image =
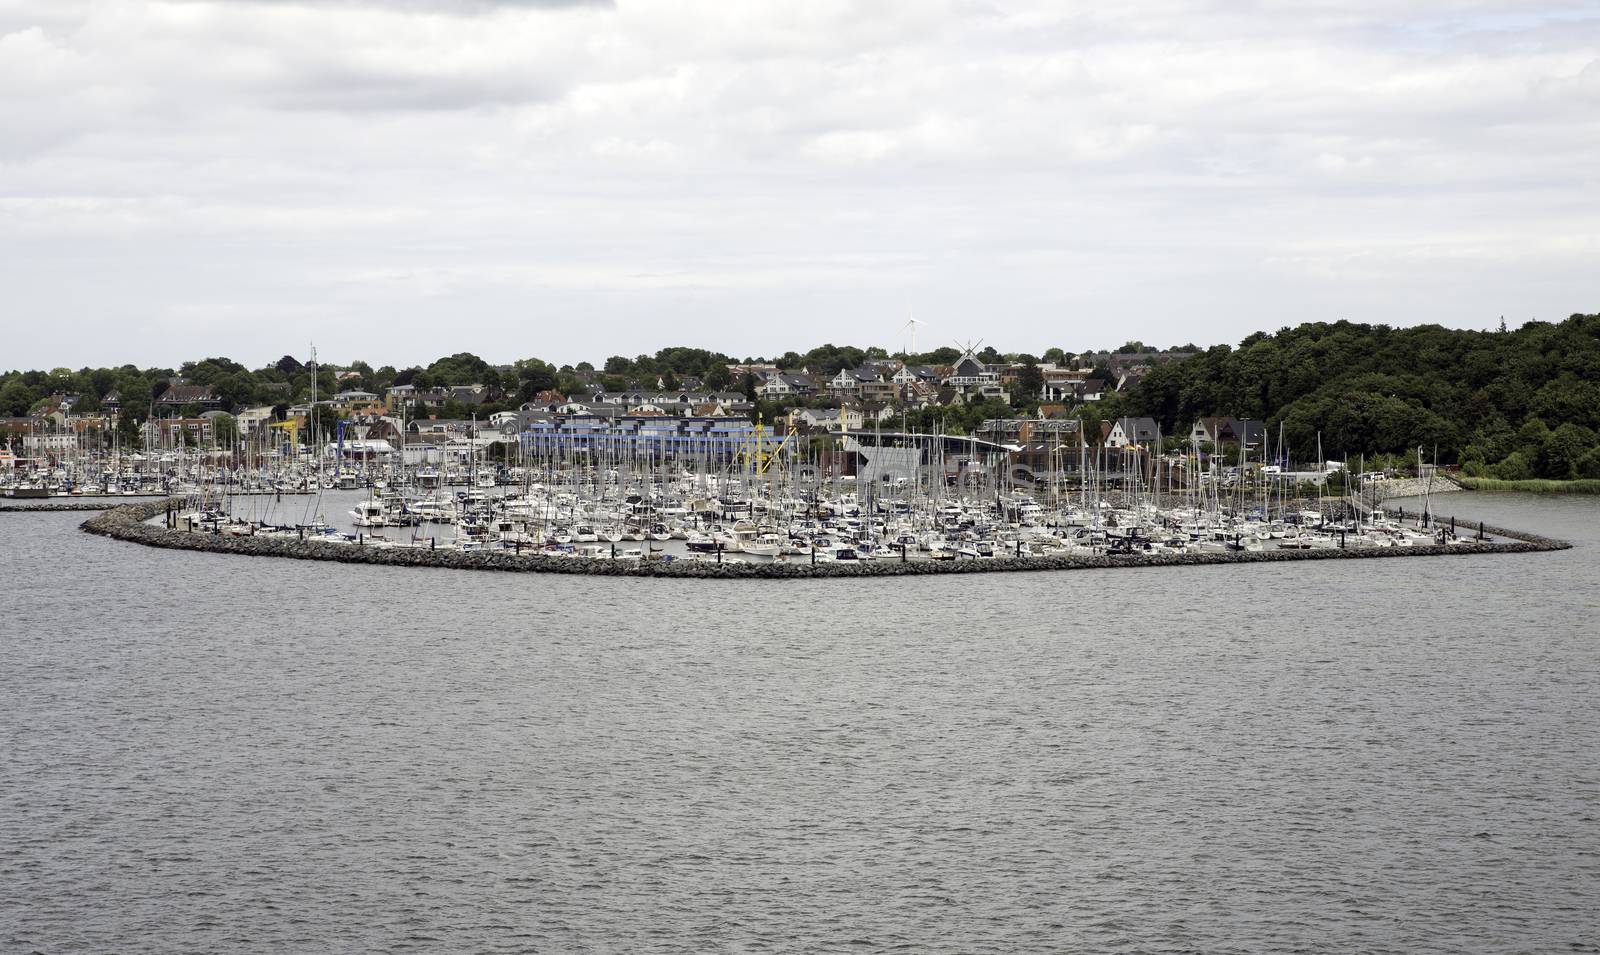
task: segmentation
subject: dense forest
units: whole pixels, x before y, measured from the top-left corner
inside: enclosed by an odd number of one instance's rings
[[[1079,410],[1093,439],[1098,420],[1130,415],[1153,416],[1168,435],[1184,435],[1196,417],[1215,415],[1264,419],[1273,438],[1281,431],[1293,456],[1305,461],[1320,443],[1328,458],[1423,454],[1472,474],[1506,479],[1600,477],[1600,315],[1575,315],[1560,323],[1531,322],[1515,330],[1463,331],[1433,325],[1404,328],[1348,323],[1313,323],[1250,335],[1236,347],[1183,345],[1166,351],[1197,353],[1184,360],[1156,364],[1141,381]],[[750,377],[731,375],[727,366],[741,360],[707,349],[675,347],[644,355],[559,367],[533,357],[498,367],[470,353],[451,354],[425,366],[374,368],[363,361],[319,367],[315,387],[322,396],[349,388],[383,393],[391,385],[485,385],[485,403],[425,409],[449,418],[513,408],[546,390],[575,395],[594,385],[613,391],[632,386],[677,388],[684,379],[695,379],[703,389],[754,392]],[[117,428],[130,438],[175,377],[211,388],[227,411],[262,404],[281,409],[310,396],[311,370],[287,355],[273,364],[253,371],[227,358],[206,358],[174,368],[57,369],[0,373],[0,415],[26,415],[61,393],[81,396],[76,411],[93,412],[112,390],[122,399]],[[1035,412],[1039,362],[1090,363],[1096,357],[1052,347],[1039,355],[999,352],[991,347],[978,354],[983,361],[1023,366],[1009,401],[904,410],[906,426],[968,433],[983,418]],[[822,377],[888,354],[884,349],[828,345],[764,359],[789,370],[805,368]],[[949,365],[960,353],[947,347],[905,357],[914,364]],[[760,402],[757,409],[769,420],[782,412],[781,406]],[[1130,341],[1119,352],[1155,350]]]
[[[1575,315],[1560,323],[1531,322],[1516,330],[1464,331],[1429,325],[1401,329],[1349,323],[1313,323],[1248,337],[1236,348],[1219,345],[1181,363],[1159,365],[1135,387],[1111,397],[1096,410],[1107,418],[1124,414],[1150,415],[1168,429],[1185,427],[1198,416],[1215,414],[1264,419],[1275,437],[1281,424],[1286,444],[1301,458],[1314,452],[1319,433],[1328,458],[1423,451],[1426,457],[1461,466],[1466,473],[1509,479],[1600,477],[1600,315]]]

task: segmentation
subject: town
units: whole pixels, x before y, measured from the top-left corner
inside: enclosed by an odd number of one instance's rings
[[[1361,486],[1386,473],[1317,457],[1299,471],[1262,420],[1205,415],[1168,435],[1153,417],[1095,415],[1155,368],[1190,360],[1194,349],[1156,351],[1131,343],[1114,353],[1032,356],[949,349],[912,360],[830,347],[776,361],[742,360],[687,349],[559,369],[534,360],[496,367],[467,352],[402,371],[284,359],[254,374],[224,359],[206,359],[144,384],[131,373],[104,391],[53,392],[8,422],[13,445],[0,486],[11,497],[159,496],[167,529],[229,537],[461,553],[488,551],[635,561],[940,561],[1382,548],[1454,542],[1453,532],[1388,519]],[[1434,466],[1417,456],[1415,471],[1431,492]]]
[[[718,446],[733,454],[757,436],[825,452],[852,438],[882,444],[899,436],[932,435],[972,440],[953,444],[1001,455],[1009,478],[1028,483],[1082,478],[1085,448],[1118,450],[1115,484],[1125,468],[1149,468],[1148,456],[1165,450],[1177,464],[1214,455],[1276,470],[1287,462],[1269,456],[1265,421],[1216,415],[1197,418],[1188,429],[1167,434],[1148,416],[1093,417],[1108,395],[1131,388],[1155,366],[1192,358],[1193,348],[1157,351],[1132,343],[1116,352],[1006,356],[992,350],[942,348],[914,359],[830,346],[775,361],[735,361],[697,350],[674,349],[633,361],[614,357],[598,370],[587,363],[559,368],[534,360],[495,367],[468,353],[441,359],[428,367],[402,370],[285,359],[253,373],[224,358],[187,363],[179,372],[150,379],[126,370],[114,377],[94,371],[33,398],[22,380],[6,385],[0,404],[29,403],[28,412],[0,419],[0,465],[10,486],[51,481],[53,489],[94,493],[108,482],[103,463],[114,454],[123,472],[155,474],[180,451],[215,468],[326,461],[329,481],[396,467],[435,466],[454,473],[477,461],[512,462],[520,449],[557,447],[653,450]]]

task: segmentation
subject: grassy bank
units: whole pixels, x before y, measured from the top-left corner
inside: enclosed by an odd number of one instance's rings
[[[1454,478],[1466,489],[1474,491],[1511,491],[1542,494],[1600,494],[1600,479],[1564,480],[1533,479],[1529,480],[1505,480],[1489,478],[1463,476]]]

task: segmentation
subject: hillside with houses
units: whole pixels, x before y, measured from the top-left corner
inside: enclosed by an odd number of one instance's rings
[[[1153,427],[1094,420],[1087,427],[1080,416],[1111,392],[1132,387],[1155,366],[1192,357],[1193,348],[1156,351],[1132,343],[1119,351],[1068,355],[1053,349],[1044,362],[1027,355],[947,348],[916,356],[891,357],[882,350],[826,345],[805,354],[744,361],[697,349],[665,349],[652,356],[556,367],[536,359],[495,366],[468,352],[439,359],[425,367],[375,369],[364,362],[309,364],[289,356],[253,372],[224,357],[187,362],[178,369],[97,369],[10,373],[0,380],[0,428],[15,459],[90,442],[128,447],[267,445],[309,431],[357,449],[378,442],[416,446],[480,435],[509,436],[542,429],[636,428],[640,419],[674,419],[685,433],[704,428],[709,420],[758,422],[777,435],[833,435],[866,429],[939,431],[947,435],[1047,431],[1083,444],[1126,447],[1148,437]]]
[[[1112,351],[1017,353],[947,347],[913,355],[829,344],[768,359],[740,359],[700,348],[667,348],[650,355],[558,366],[533,358],[499,365],[467,352],[402,369],[359,361],[314,363],[289,356],[253,371],[228,358],[205,358],[170,369],[111,368],[0,373],[0,435],[8,461],[84,447],[266,447],[309,435],[358,447],[411,447],[600,429],[674,429],[687,435],[740,422],[772,433],[813,438],[867,431],[973,437],[1005,446],[1025,466],[1045,468],[1068,447],[1227,455],[1259,463],[1367,457],[1380,464],[1414,462],[1420,447],[1427,459],[1494,476],[1600,476],[1600,316],[1574,316],[1565,322],[1489,332],[1316,323],[1252,336],[1237,346],[1150,348],[1136,341]]]

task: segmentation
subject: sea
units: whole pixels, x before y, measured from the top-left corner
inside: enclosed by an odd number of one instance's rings
[[[1118,952],[1600,952],[1600,498],[1461,494],[1433,499],[1434,512],[1571,539],[1574,549],[1555,553],[846,580],[717,581],[555,576],[335,564],[154,550],[78,532],[83,514],[0,513],[0,952]]]

